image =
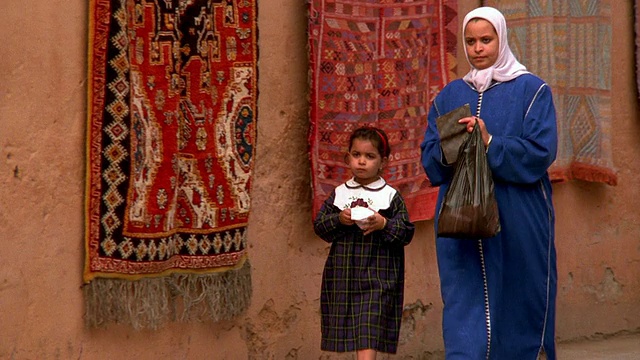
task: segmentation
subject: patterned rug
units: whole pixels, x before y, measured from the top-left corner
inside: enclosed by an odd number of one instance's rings
[[[84,276],[85,322],[90,327],[113,323],[125,323],[137,328],[156,328],[169,320],[213,320],[227,319],[245,310],[251,299],[251,277],[246,245],[246,228],[250,205],[250,186],[253,163],[257,92],[256,86],[257,40],[255,0],[90,0],[89,32],[85,264]]]
[[[611,143],[611,49],[612,35],[610,1],[550,0],[539,1],[517,0],[484,0],[484,4],[501,10],[507,19],[509,31],[509,43],[516,57],[533,72],[545,80],[552,87],[558,120],[559,149],[557,159],[550,170],[551,179],[558,181],[576,179],[617,185],[617,175],[613,165]]]
[[[437,189],[431,187],[420,164],[420,146],[427,124],[426,117],[431,101],[447,82],[455,78],[456,66],[455,54],[457,27],[457,1],[412,0],[309,0],[310,80],[311,84],[310,105],[311,128],[309,134],[314,216],[333,188],[352,176],[344,160],[349,133],[358,126],[368,125],[377,126],[385,130],[389,136],[392,152],[389,166],[385,170],[384,177],[403,194],[413,221],[433,219]]]

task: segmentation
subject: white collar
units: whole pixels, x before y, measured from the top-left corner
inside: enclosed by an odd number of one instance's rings
[[[363,188],[370,191],[377,191],[383,189],[386,185],[386,181],[381,177],[380,177],[376,180],[366,185],[363,185],[359,183],[355,180],[355,177],[350,178],[347,182],[346,180],[345,186],[350,189],[352,189]]]
[[[342,210],[347,208],[351,208],[363,202],[367,205],[360,205],[368,207],[376,211],[390,208],[391,204],[397,192],[396,189],[388,185],[384,179],[380,178],[373,182],[365,186],[357,182],[353,178],[336,187],[335,194],[334,205]]]

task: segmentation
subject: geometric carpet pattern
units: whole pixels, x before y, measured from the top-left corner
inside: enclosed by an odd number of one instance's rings
[[[532,72],[539,76],[551,86],[557,114],[559,143],[557,159],[549,171],[553,181],[562,181],[576,179],[617,185],[617,177],[612,158],[611,129],[612,114],[611,103],[611,55],[612,35],[610,1],[560,0],[542,0],[538,1],[516,0],[485,0],[482,5],[496,7],[504,14],[508,25],[509,44],[516,57]]]

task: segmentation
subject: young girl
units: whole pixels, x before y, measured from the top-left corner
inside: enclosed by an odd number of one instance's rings
[[[404,285],[404,246],[411,242],[414,232],[414,226],[411,222],[403,199],[398,191],[386,183],[380,175],[388,160],[390,153],[388,138],[382,130],[374,127],[363,127],[354,131],[350,137],[348,152],[345,157],[354,177],[336,188],[322,206],[314,222],[315,233],[324,240],[331,244],[330,252],[324,268],[321,292],[322,335],[321,350],[341,352],[357,351],[357,359],[375,359],[377,352],[396,353],[402,313]],[[358,213],[367,211],[362,208],[369,209],[369,216],[359,221]]]

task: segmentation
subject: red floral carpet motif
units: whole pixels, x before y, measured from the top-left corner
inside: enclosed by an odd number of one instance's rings
[[[235,282],[249,293],[237,298],[233,306],[235,313],[246,306],[251,291],[246,248],[246,228],[250,205],[250,186],[253,163],[257,93],[256,84],[256,6],[254,0],[91,0],[90,5],[88,123],[87,137],[86,248],[84,280],[93,296],[107,289],[97,290],[96,281],[133,281],[134,286],[146,287],[142,280],[180,274],[183,284],[161,284],[173,289],[184,285],[185,275],[193,274],[203,289],[207,273],[217,284]],[[107,311],[94,307],[115,305],[91,303],[87,312]],[[136,320],[93,318],[95,322]],[[115,297],[128,295],[122,291]]]
[[[333,188],[352,176],[344,160],[349,133],[357,127],[365,125],[378,126],[387,132],[392,150],[390,162],[384,174],[385,179],[402,193],[413,221],[433,218],[437,188],[432,188],[420,164],[420,146],[427,124],[427,112],[433,99],[443,86],[455,77],[455,53],[457,26],[457,1],[413,0],[310,0],[309,35],[310,48],[311,102],[310,156],[312,169],[313,203],[314,216]]]

